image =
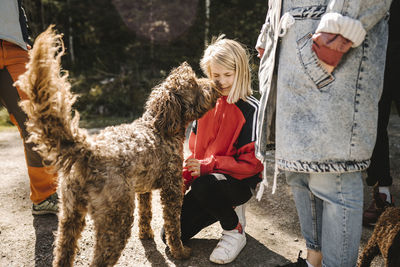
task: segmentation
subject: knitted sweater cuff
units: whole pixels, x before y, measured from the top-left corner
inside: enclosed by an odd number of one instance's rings
[[[323,32],[342,35],[345,38],[353,42],[352,47],[357,47],[362,43],[365,38],[366,32],[362,25],[360,21],[346,16],[344,16],[338,13],[327,13],[322,17],[316,32],[316,33]]]

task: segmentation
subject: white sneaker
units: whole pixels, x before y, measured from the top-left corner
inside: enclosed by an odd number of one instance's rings
[[[235,259],[246,244],[246,239],[245,232],[240,233],[237,229],[228,231],[224,230],[222,233],[222,236],[219,242],[213,251],[210,256],[210,261],[219,264],[226,264],[231,262]]]

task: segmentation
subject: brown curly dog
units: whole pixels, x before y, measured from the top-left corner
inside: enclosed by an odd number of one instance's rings
[[[385,211],[381,215],[368,242],[361,255],[359,259],[358,266],[361,267],[369,267],[372,261],[379,252],[382,256],[384,260],[387,267],[400,267],[400,207],[387,207]]]
[[[139,211],[139,238],[153,238],[154,235],[150,225],[151,217],[151,190],[160,189],[165,232],[171,253],[177,260],[190,257],[190,249],[183,246],[180,237],[180,215],[183,196],[182,187],[183,144],[188,123],[201,117],[215,105],[220,93],[215,84],[210,79],[198,79],[190,66],[186,63],[171,71],[170,75],[160,84],[153,89],[145,105],[145,111],[142,117],[129,124],[106,128],[97,135],[89,136],[86,130],[78,128],[79,114],[74,110],[75,116],[71,116],[71,108],[76,98],[71,92],[66,72],[60,74],[60,58],[64,52],[61,35],[56,34],[50,27],[38,37],[31,52],[27,71],[17,83],[30,99],[20,103],[29,118],[27,128],[30,133],[29,141],[35,143],[37,151],[54,166],[60,177],[61,205],[53,266],[72,266],[77,247],[77,243],[85,224],[85,217],[88,212],[94,222],[96,241],[93,260],[90,266],[110,266],[115,265],[130,236],[135,204],[135,196],[137,192]]]

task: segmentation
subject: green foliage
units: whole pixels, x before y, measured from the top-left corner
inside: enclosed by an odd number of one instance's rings
[[[137,117],[142,112],[145,101],[151,89],[167,75],[171,69],[186,61],[201,75],[199,64],[204,48],[205,41],[205,0],[84,0],[32,0],[24,2],[33,39],[50,24],[55,24],[58,31],[64,34],[64,40],[67,52],[63,59],[64,68],[70,70],[70,78],[74,91],[80,95],[76,107],[84,117],[93,116],[122,116],[130,118]],[[258,90],[257,74],[258,68],[258,61],[254,47],[260,28],[264,21],[267,8],[267,1],[257,0],[211,0],[208,42],[213,36],[223,33],[228,37],[239,41],[247,46],[252,56],[251,64],[253,72],[253,89]]]
[[[11,121],[8,113],[5,107],[0,107],[0,130],[6,128],[12,127],[13,125]]]

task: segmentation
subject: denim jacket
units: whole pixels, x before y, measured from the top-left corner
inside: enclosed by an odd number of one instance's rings
[[[26,15],[24,10],[22,0],[1,0],[0,11],[0,39],[8,41],[15,44],[19,45],[22,49],[27,50],[27,44],[32,45],[32,43],[29,38],[28,32],[28,28]]]
[[[275,156],[277,167],[282,170],[301,172],[334,172],[339,173],[364,170],[368,167],[376,136],[378,104],[382,89],[388,31],[387,14],[392,0],[270,0],[266,22],[263,26],[256,47],[266,48],[261,60],[259,74],[261,97],[258,124],[258,139],[256,143],[256,156],[264,162],[270,144],[275,143],[276,149]],[[340,34],[353,42],[353,46],[343,57],[331,75],[320,65],[315,53],[311,50],[312,36],[315,32],[327,32]],[[293,21],[286,23],[284,17],[288,17]],[[281,4],[283,15],[279,14]]]

